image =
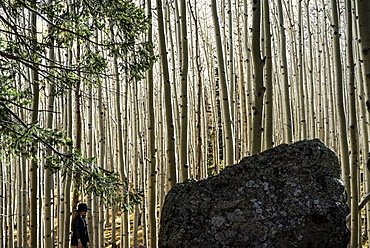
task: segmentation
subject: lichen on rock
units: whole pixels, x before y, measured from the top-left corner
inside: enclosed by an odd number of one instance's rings
[[[336,154],[328,148],[319,140],[303,140],[290,145],[284,144],[267,150],[259,154],[244,158],[238,164],[226,167],[220,174],[199,181],[191,180],[177,184],[170,190],[166,197],[162,212],[159,244],[160,248],[233,247],[332,247],[338,248],[347,246],[349,239],[349,232],[346,226],[345,219],[348,213],[343,183],[340,178],[340,166]]]

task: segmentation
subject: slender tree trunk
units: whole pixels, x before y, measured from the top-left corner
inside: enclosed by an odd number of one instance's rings
[[[230,100],[227,80],[226,79],[226,72],[223,52],[222,49],[221,34],[219,22],[217,12],[217,7],[216,0],[212,0],[212,9],[213,21],[215,29],[217,54],[218,68],[220,78],[221,98],[222,120],[223,132],[226,151],[224,153],[226,157],[224,165],[231,165],[234,163],[235,151],[235,143],[234,139],[233,126],[231,114]]]
[[[342,176],[344,181],[347,186],[349,185],[349,176],[351,176],[351,182],[350,180],[351,189],[349,193],[351,200],[351,217],[352,215],[351,228],[352,232],[351,239],[351,247],[357,247],[359,243],[358,232],[358,204],[357,173],[356,169],[350,171],[349,162],[349,152],[347,136],[347,131],[345,114],[344,105],[344,95],[341,58],[339,35],[339,27],[338,6],[336,0],[331,0],[332,20],[332,35],[334,42],[334,61],[335,77],[336,87],[338,116],[339,120],[340,143],[341,153],[340,151],[342,166]]]
[[[180,19],[181,27],[181,31],[180,50],[182,51],[181,62],[181,89],[180,100],[181,98],[180,113],[181,122],[180,127],[180,140],[181,148],[179,149],[180,153],[180,161],[182,176],[182,180],[186,180],[190,177],[190,173],[188,157],[188,143],[189,139],[188,134],[189,134],[188,125],[188,70],[189,66],[188,43],[187,20],[187,8],[185,0],[181,0],[181,15]]]
[[[234,43],[233,18],[233,10],[231,2],[231,0],[227,0],[227,11],[228,27],[227,34],[228,32],[227,43],[229,48],[228,51],[228,60],[227,65],[229,68],[229,86],[230,84],[229,91],[229,96],[230,100],[229,101],[231,112],[231,120],[234,125],[235,125],[235,121],[234,123],[235,117],[235,97],[236,87],[235,89],[236,81],[235,69],[234,60]],[[233,133],[235,133],[235,129],[234,131],[235,126],[233,126]],[[226,32],[226,27],[224,29]],[[236,139],[235,134],[234,137]]]
[[[237,45],[239,54],[238,66],[239,72],[239,78],[236,83],[238,86],[239,96],[239,102],[236,104],[239,104],[239,116],[238,120],[240,120],[239,126],[240,140],[239,139],[240,145],[240,157],[244,157],[247,153],[248,133],[248,124],[249,126],[248,119],[247,108],[248,108],[246,92],[246,75],[243,75],[249,70],[245,70],[244,65],[244,59],[245,57],[243,53],[243,43],[245,38],[243,34],[243,19],[242,17],[244,13],[241,9],[240,5],[242,5],[241,0],[236,0],[235,6],[240,6],[237,8],[238,12],[237,31],[238,37],[238,41]],[[238,122],[235,118],[234,123]],[[247,15],[243,18],[247,19]]]
[[[264,94],[266,89],[264,85],[263,78],[263,72],[264,62],[261,56],[261,29],[260,25],[261,19],[261,0],[253,1],[252,10],[253,8],[252,33],[252,46],[253,68],[254,96],[253,110],[252,147],[252,154],[255,154],[261,151],[262,147],[263,117],[263,104]],[[247,1],[244,2],[247,4]]]
[[[157,203],[157,183],[158,179],[157,160],[157,151],[156,134],[157,128],[156,124],[155,107],[156,106],[155,97],[154,70],[152,65],[147,74],[148,92],[148,109],[149,113],[148,120],[149,118],[148,136],[149,140],[148,145],[148,149],[150,162],[149,173],[149,212],[149,241],[150,247],[157,247],[158,245]],[[149,43],[153,43],[153,26],[151,25],[149,26],[147,38]],[[151,1],[148,1],[147,10],[149,17],[152,17],[152,6]],[[151,47],[150,51],[150,55],[155,55],[153,50]]]
[[[103,90],[101,84],[98,89],[98,100],[99,122],[99,149],[99,166],[104,169],[106,169],[106,123],[105,125],[106,119],[106,108],[103,97]],[[98,214],[96,223],[98,231],[96,239],[97,241],[97,247],[100,247],[104,245],[104,216],[103,207],[104,207],[101,203],[100,196],[96,196],[93,198],[98,198],[98,205],[93,206],[98,209]]]
[[[87,157],[93,157],[94,153],[95,153],[94,149],[95,145],[94,132],[95,128],[94,121],[93,115],[94,116],[93,86],[89,84],[88,91],[89,98],[88,101],[87,122],[88,127],[86,140],[87,150]],[[94,220],[94,216],[90,215],[87,216],[88,226],[88,233],[90,241],[89,243],[90,243],[91,248],[92,248],[96,247],[94,246],[96,238],[94,234],[95,225]],[[92,192],[87,195],[87,202],[88,206],[91,206],[95,208],[95,206],[93,206],[93,202],[95,197]]]
[[[13,174],[14,162],[13,158],[11,156],[10,166],[6,166],[6,176],[1,178],[7,182],[5,189],[6,187],[6,192],[5,203],[6,211],[5,213],[7,217],[5,223],[7,228],[6,232],[8,236],[7,238],[6,236],[6,247],[9,248],[14,248],[14,215],[15,217],[13,210],[14,210],[15,202],[14,191],[15,193],[15,184],[9,182],[13,182],[14,180]],[[0,166],[4,166],[1,164],[0,162]]]
[[[45,234],[44,247],[50,247],[50,248],[54,247],[54,230],[53,225],[54,227],[53,206],[52,204],[54,201],[53,197],[54,193],[54,176],[52,172],[49,168],[45,168],[45,186],[44,207],[45,215],[44,232]],[[53,127],[53,119],[54,115],[53,115],[55,100],[55,86],[53,83],[50,87],[48,102],[48,109],[47,128],[52,129]],[[53,47],[49,49],[50,66],[54,66],[55,56],[54,48]],[[48,148],[46,155],[47,157],[52,155],[52,151]],[[51,0],[48,1],[51,3]]]
[[[264,10],[264,22],[263,22],[265,33],[265,38],[264,42],[266,55],[265,58],[266,67],[265,68],[265,74],[264,78],[266,83],[266,119],[265,144],[265,148],[268,149],[274,145],[273,132],[273,122],[274,118],[273,111],[273,83],[272,79],[273,75],[272,66],[272,62],[271,41],[272,37],[270,29],[270,19],[269,2],[268,0],[264,0],[263,6]]]
[[[287,50],[286,37],[284,23],[284,13],[282,8],[282,4],[281,0],[278,0],[277,3],[279,19],[279,24],[280,28],[279,32],[280,38],[280,67],[282,70],[281,74],[283,79],[283,85],[284,99],[283,97],[284,105],[284,124],[285,122],[284,129],[284,133],[285,141],[289,143],[293,142],[293,134],[291,106],[290,95],[290,88],[289,81],[287,56],[286,55],[288,51]]]
[[[196,166],[202,167],[204,160],[203,161],[205,151],[204,147],[204,143],[203,139],[204,135],[203,129],[206,129],[204,122],[205,118],[204,113],[205,113],[204,108],[204,95],[202,77],[202,68],[200,60],[201,60],[200,50],[200,46],[199,41],[200,43],[199,30],[199,21],[195,12],[197,10],[195,2],[195,9],[191,8],[191,14],[194,22],[195,38],[195,59],[196,73],[195,80],[198,84],[198,102],[197,116],[197,121],[196,119],[197,124],[196,129],[197,135],[196,139],[197,147],[197,153],[195,162]]]
[[[367,169],[364,169],[365,177],[365,191],[367,194],[370,190],[370,172],[368,168],[370,164],[369,155],[370,155],[369,148],[369,135],[368,120],[366,112],[367,104],[365,104],[368,99],[368,85],[366,82],[366,73],[365,75],[366,67],[362,62],[360,66],[356,66],[356,81],[359,82],[357,91],[359,95],[360,100],[359,105],[361,117],[360,116],[361,122],[361,138],[362,160],[367,162]],[[354,47],[356,61],[364,62],[364,55],[362,51],[362,42],[361,37],[360,24],[357,20],[355,23],[354,35],[357,42],[354,42],[355,48]],[[364,9],[366,13],[366,6],[362,6],[363,10],[358,10],[359,8],[359,1],[352,1],[353,6],[353,11],[359,19],[364,18],[363,14]],[[367,237],[370,237],[370,208],[369,204],[366,204],[366,229]]]
[[[348,67],[349,85],[349,106],[350,112],[349,116],[350,126],[350,161],[351,165],[350,168],[343,168],[345,175],[351,170],[351,175],[357,174],[359,170],[358,135],[356,104],[357,98],[355,82],[355,69],[353,46],[352,15],[352,11],[351,0],[346,0],[347,26],[347,51]],[[356,181],[358,180],[357,178],[352,176],[351,178],[356,183],[355,187],[351,187],[351,209],[355,208],[357,209],[359,193],[358,185]],[[352,232],[351,237],[351,243],[352,247],[356,247],[356,244],[361,245],[360,237],[357,237],[358,241],[356,239],[356,228],[353,228],[354,232]],[[359,225],[358,217],[356,218],[352,217],[351,228],[356,227],[356,223],[352,222],[357,220],[357,225]],[[351,211],[351,215],[356,213],[355,211]],[[349,181],[346,177],[346,184]]]
[[[304,63],[308,66],[304,69],[308,70],[308,74],[306,71],[306,80],[310,83],[306,83],[306,90],[308,98],[306,99],[310,102],[308,102],[308,116],[309,120],[307,120],[310,126],[309,130],[310,130],[308,138],[317,138],[317,126],[316,121],[317,123],[316,106],[316,99],[315,94],[316,86],[314,85],[313,64],[313,49],[310,49],[308,53],[308,63]],[[311,25],[304,25],[307,27],[308,47],[312,48],[311,27]],[[306,6],[306,23],[311,23],[310,15],[310,11],[309,7],[310,1],[307,1]]]
[[[72,179],[72,172],[68,171],[68,169],[65,169],[66,176],[65,183],[62,188],[63,188],[63,194],[64,198],[62,202],[62,208],[60,212],[62,217],[60,217],[64,219],[64,225],[63,236],[62,243],[63,241],[62,247],[66,248],[70,248],[69,240],[69,236],[71,229],[71,218],[72,214],[71,210],[71,201]],[[68,125],[66,128],[68,129],[68,137],[73,137],[73,124],[72,126],[73,120],[73,103],[72,105],[73,95],[72,90],[69,90],[69,94],[67,100],[68,104],[67,106],[68,110],[66,114],[66,118]],[[71,52],[68,56],[69,61],[71,61]]]
[[[76,120],[75,125],[76,125],[75,134],[76,139],[75,142],[75,146],[77,150],[81,150],[82,148],[82,126],[81,105],[81,83],[80,79],[77,83],[75,90],[75,99],[74,97],[75,103],[75,116]],[[81,188],[79,188],[75,187],[76,186],[80,186],[81,184],[82,179],[80,174],[76,173],[74,176],[75,184],[73,192],[72,205],[72,209],[76,209],[80,198],[80,194]],[[81,46],[78,41],[76,52],[76,60],[80,62],[81,56]]]
[[[303,139],[308,137],[307,128],[307,124],[308,120],[306,117],[306,105],[307,93],[304,88],[304,80],[305,76],[304,74],[305,70],[304,59],[305,55],[304,42],[304,33],[303,24],[304,26],[302,15],[302,0],[299,0],[298,5],[298,18],[299,32],[299,36],[298,40],[299,42],[298,47],[299,45],[298,62],[298,68],[299,78],[298,82],[299,86],[299,91],[300,115],[300,119],[299,121],[300,125],[299,140]]]
[[[162,73],[164,83],[165,97],[166,121],[167,125],[166,142],[167,147],[166,149],[167,153],[166,157],[169,170],[168,183],[168,189],[173,188],[174,184],[178,182],[178,172],[176,160],[176,151],[175,149],[176,145],[175,138],[176,140],[175,129],[175,125],[173,117],[172,90],[171,92],[171,81],[169,73],[169,69],[165,39],[164,25],[162,0],[157,0],[158,25],[159,39],[160,54],[162,65],[163,75]]]
[[[26,177],[23,177],[26,165],[22,163],[22,159],[18,157],[17,162],[16,172],[17,178],[16,176],[18,190],[16,191],[18,200],[17,202],[18,206],[17,211],[17,220],[16,218],[17,226],[17,245],[20,247],[24,247],[25,240],[23,238],[23,232],[27,232],[24,228],[25,219],[25,215],[24,212],[28,208],[25,208],[24,203],[24,193],[25,189],[23,185],[23,183],[28,180],[27,179]]]
[[[7,233],[6,230],[5,218],[6,214],[6,203],[3,199],[0,204],[0,230],[3,234]],[[5,195],[6,186],[5,185],[5,180],[1,180],[0,183],[0,193],[1,195]],[[6,168],[4,164],[3,165],[2,160],[0,160],[0,167],[1,165],[0,172],[0,176],[1,178],[5,178],[5,174],[4,169]],[[2,247],[6,247],[6,235],[1,235],[0,238],[0,244]]]
[[[121,165],[121,171],[124,171],[126,176],[126,191],[128,192],[130,189],[129,179],[130,177],[130,169],[129,165],[130,157],[129,159],[130,153],[130,146],[128,136],[129,138],[129,120],[127,117],[130,111],[129,102],[129,83],[126,81],[124,97],[125,101],[124,108],[125,112],[123,116],[126,116],[125,121],[122,126],[123,126],[122,136],[123,138],[122,142],[123,146],[122,155],[125,163]],[[121,235],[121,239],[124,247],[130,247],[130,232],[131,228],[130,223],[130,215],[129,211],[125,211],[121,217],[121,222],[124,223]],[[125,203],[128,204],[130,200],[128,195]]]
[[[30,173],[31,171],[30,180],[30,193],[31,191],[30,200],[30,247],[39,247],[40,243],[39,230],[38,215],[39,205],[38,198],[39,200],[38,187],[39,182],[38,177],[38,159],[32,159],[31,164]],[[34,125],[38,122],[39,108],[40,91],[39,86],[39,75],[36,70],[32,70],[31,75],[31,80],[33,87],[33,104],[32,108],[33,110],[31,120]],[[33,47],[35,55],[36,53],[37,29],[37,17],[35,13],[31,13],[31,32],[34,42]],[[37,156],[37,148],[33,148],[31,152],[32,156],[35,157]],[[36,1],[32,1],[32,6],[36,7]]]
[[[53,198],[54,192],[54,174],[49,168],[45,168],[45,186],[44,201],[45,221],[44,225],[45,235],[44,247],[54,247],[54,230],[53,226],[54,226],[53,208],[54,196]],[[52,84],[50,91],[48,105],[49,115],[48,113],[47,127],[51,129],[53,128],[53,116],[55,88]],[[49,148],[45,156],[53,155]]]

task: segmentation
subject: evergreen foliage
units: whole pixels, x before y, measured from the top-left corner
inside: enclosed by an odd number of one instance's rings
[[[127,82],[142,79],[154,58],[149,53],[152,44],[139,41],[140,35],[147,30],[150,21],[145,15],[144,11],[139,8],[130,0],[117,0],[91,1],[77,0],[68,5],[66,1],[55,0],[46,2],[22,1],[7,0],[0,3],[0,133],[0,159],[3,164],[12,156],[24,156],[32,160],[45,160],[45,166],[54,172],[62,170],[66,173],[75,173],[84,177],[84,190],[102,196],[108,204],[115,203],[122,203],[122,207],[129,210],[130,206],[124,206],[125,199],[129,194],[131,203],[139,203],[141,192],[127,190],[127,182],[122,182],[117,173],[105,170],[96,165],[95,158],[85,158],[80,149],[76,149],[71,138],[67,136],[65,131],[45,128],[41,123],[31,123],[27,117],[35,110],[27,108],[32,101],[33,88],[35,84],[46,97],[48,93],[47,88],[53,85],[55,89],[54,96],[61,96],[81,84],[97,86],[107,77],[114,77],[109,69],[108,61],[114,56],[119,60],[120,74]],[[37,37],[32,34],[30,24],[25,21],[30,13],[37,14]],[[68,53],[75,53],[76,47],[84,45],[79,58],[72,63],[67,59]],[[53,61],[49,58],[48,52],[53,49],[63,55]],[[27,75],[29,70],[37,71],[39,77],[37,81],[31,81]],[[40,149],[37,157],[32,156],[31,150]],[[97,36],[97,30],[103,31],[103,35]],[[45,156],[47,150],[52,151],[52,155]]]

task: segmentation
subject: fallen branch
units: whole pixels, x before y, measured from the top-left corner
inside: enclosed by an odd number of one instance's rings
[[[361,210],[366,204],[366,203],[370,201],[370,193],[368,193],[359,204],[358,206],[358,210]],[[346,218],[346,222],[349,222],[351,217],[351,213],[349,214],[348,214]]]

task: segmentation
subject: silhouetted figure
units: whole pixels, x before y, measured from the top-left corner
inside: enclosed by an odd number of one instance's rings
[[[76,246],[78,248],[88,248],[88,244],[89,240],[86,222],[85,218],[86,216],[87,210],[91,210],[92,209],[88,207],[86,203],[80,203],[75,211],[78,214],[74,217],[72,225],[73,236],[72,237],[71,244],[72,246]]]

